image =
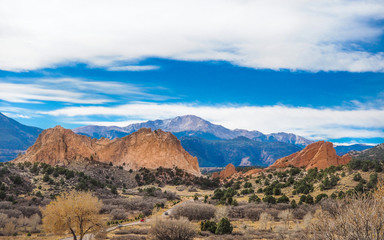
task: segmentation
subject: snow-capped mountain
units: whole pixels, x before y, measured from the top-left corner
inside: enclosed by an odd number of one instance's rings
[[[258,131],[251,131],[240,129],[231,130],[220,125],[217,125],[194,115],[186,115],[164,120],[147,121],[147,122],[132,124],[125,127],[121,127],[89,126],[81,127],[74,129],[74,132],[97,138],[104,137],[112,139],[125,136],[142,128],[150,128],[153,130],[160,129],[174,133],[177,137],[186,136],[194,137],[195,136],[210,139],[233,139],[239,137],[244,137],[258,141],[265,142],[273,142],[277,141],[302,146],[306,146],[313,142],[309,140],[291,133],[274,133],[266,135]]]

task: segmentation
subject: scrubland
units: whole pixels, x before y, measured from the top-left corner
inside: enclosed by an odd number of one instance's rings
[[[67,233],[59,235],[45,230],[43,223],[44,216],[42,213],[48,204],[65,191],[89,191],[103,203],[97,213],[105,231],[99,231],[91,236],[97,239],[281,239],[384,239],[384,190],[382,184],[382,163],[354,160],[349,165],[329,168],[322,170],[312,169],[308,171],[293,167],[263,172],[252,176],[220,181],[193,177],[178,169],[170,169],[130,171],[121,170],[118,166],[103,166],[95,171],[100,174],[86,174],[74,169],[24,163],[16,165],[8,163],[0,165],[0,221],[1,239],[59,239],[72,236]],[[117,177],[107,174],[116,171],[121,176]]]

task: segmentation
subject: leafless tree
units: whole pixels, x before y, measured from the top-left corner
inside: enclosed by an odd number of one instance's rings
[[[351,197],[341,201],[337,201],[335,208],[331,211],[324,210],[317,211],[313,222],[309,228],[313,239],[326,240],[375,240],[384,239],[384,190],[381,188],[373,195],[364,195]]]
[[[268,213],[264,212],[262,213],[261,213],[259,221],[259,228],[264,230],[268,229],[268,223],[271,221],[273,221],[273,217]]]
[[[286,229],[290,228],[289,227],[289,223],[293,218],[293,214],[291,209],[288,209],[283,211],[278,214],[279,219],[283,222],[285,230]]]
[[[187,204],[182,204],[176,207],[173,211],[172,216],[176,217],[177,218],[181,217],[185,217],[189,219],[190,220],[207,220],[213,218],[216,210],[214,206],[208,204],[196,203],[185,203]]]
[[[154,223],[151,228],[150,233],[154,240],[189,240],[193,239],[196,234],[192,224],[186,219],[185,218],[182,218],[178,219],[156,219]]]

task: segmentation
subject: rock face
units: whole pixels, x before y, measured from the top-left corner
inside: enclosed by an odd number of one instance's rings
[[[45,130],[38,138],[34,145],[29,148],[25,154],[15,159],[15,162],[22,162],[26,161],[35,162],[43,162],[53,165],[66,165],[73,162],[92,161],[107,163],[111,162],[115,165],[122,166],[126,169],[138,169],[142,167],[153,169],[160,167],[169,168],[177,167],[195,175],[200,175],[197,158],[191,156],[184,150],[179,141],[173,134],[159,130],[154,131],[143,128],[132,134],[122,138],[118,138],[111,140],[104,138],[98,139],[76,134],[68,129],[57,126],[53,128]]]
[[[333,165],[336,166],[346,164],[352,159],[349,155],[345,155],[341,157],[337,155],[332,143],[330,142],[319,141],[309,145],[304,149],[300,151],[283,158],[279,159],[273,164],[268,168],[281,168],[286,167],[290,165],[297,167],[305,167],[308,171],[308,169],[317,167],[319,169],[324,169],[329,167]]]
[[[212,179],[219,178],[220,177],[220,173],[218,172],[213,172],[212,175]]]
[[[225,168],[225,169],[221,171],[219,176],[221,180],[222,179],[225,179],[229,177],[230,177],[236,173],[237,173],[237,172],[234,165],[232,164],[228,164]]]

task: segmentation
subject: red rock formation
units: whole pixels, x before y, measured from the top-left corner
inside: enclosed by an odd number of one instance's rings
[[[243,174],[245,176],[249,176],[265,171],[262,169],[252,169],[248,171]]]
[[[220,177],[219,172],[213,172],[212,175],[212,179],[219,178]]]
[[[237,172],[234,165],[232,164],[228,164],[225,168],[225,169],[221,171],[219,176],[221,180],[222,179],[225,179],[230,177],[236,173],[237,173]]]
[[[184,150],[179,141],[172,133],[162,131],[162,130],[151,131],[151,129],[141,129],[125,137],[112,140],[104,138],[99,140],[76,134],[68,129],[57,126],[54,128],[45,130],[40,135],[33,146],[28,149],[25,155],[23,155],[14,160],[16,162],[22,162],[26,161],[35,162],[43,162],[53,165],[66,165],[73,162],[90,161],[97,161],[107,163],[111,162],[115,165],[124,165],[124,168],[137,170],[142,167],[153,169],[160,167],[169,168],[177,167],[195,175],[200,175],[197,158],[192,156]]]
[[[308,169],[317,167],[319,169],[324,169],[329,167],[333,165],[335,166],[347,164],[352,158],[347,154],[341,157],[337,155],[332,143],[330,142],[319,141],[309,145],[304,149],[300,151],[283,158],[276,160],[277,161],[268,168],[281,168],[286,167],[290,165],[297,167],[305,167],[308,171]]]

